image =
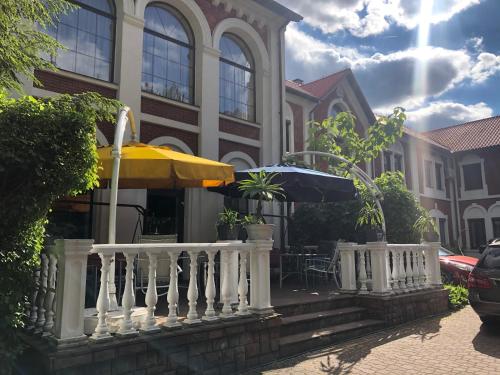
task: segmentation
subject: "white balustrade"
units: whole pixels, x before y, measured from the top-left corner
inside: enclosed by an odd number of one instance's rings
[[[39,268],[35,272],[35,278],[34,289],[31,300],[31,305],[29,311],[29,320],[27,328],[30,331],[34,330],[36,326],[37,317],[37,313],[38,309],[37,302],[38,291],[40,286],[40,275],[41,273]]]
[[[48,270],[47,287],[44,304],[45,312],[45,323],[43,327],[43,335],[52,335],[52,331],[54,326],[54,318],[55,312],[54,307],[55,293],[57,273],[57,257],[55,253],[55,244],[47,248],[48,262]]]
[[[98,319],[97,325],[91,339],[96,340],[100,340],[108,338],[111,336],[109,330],[106,320],[108,312],[110,305],[110,300],[108,290],[108,283],[110,267],[111,260],[113,256],[112,254],[106,254],[100,253],[99,255],[101,259],[101,269],[100,288],[97,301],[96,308],[98,315],[97,317]]]
[[[170,283],[167,295],[168,307],[169,311],[165,325],[167,327],[172,328],[176,327],[180,327],[181,325],[178,321],[177,311],[179,295],[178,290],[178,270],[177,261],[181,251],[176,251],[175,250],[170,252],[170,276],[169,281]]]
[[[135,303],[134,284],[134,276],[133,272],[134,266],[135,253],[125,253],[126,267],[125,286],[122,298],[123,315],[123,319],[118,330],[118,334],[122,336],[126,336],[135,335],[137,332],[133,325],[133,322],[131,316],[133,307]]]
[[[391,282],[391,286],[393,290],[396,294],[400,292],[399,287],[399,260],[400,252],[396,249],[392,248],[392,251],[390,252],[392,256],[392,265]]]
[[[189,250],[188,252],[190,259],[190,274],[188,292],[189,310],[187,314],[187,318],[183,323],[190,324],[196,324],[202,322],[199,318],[197,310],[198,290],[197,280],[198,262],[198,256],[199,252],[195,250]]]
[[[359,277],[358,277],[360,285],[359,292],[359,294],[368,294],[368,290],[366,284],[367,279],[366,266],[366,247],[362,246],[358,246],[359,264]]]
[[[239,302],[237,315],[241,316],[245,316],[251,314],[248,310],[248,305],[247,296],[248,292],[247,269],[247,263],[248,251],[244,249],[239,251],[240,259],[240,270],[238,290],[239,298]]]
[[[48,267],[49,259],[46,253],[41,253],[41,261],[40,276],[39,287],[37,295],[37,319],[35,325],[35,333],[42,333],[45,322],[45,298],[47,290],[48,276]]]
[[[207,321],[212,321],[220,319],[216,315],[214,307],[215,297],[216,293],[215,276],[214,278],[215,270],[215,257],[217,250],[211,249],[207,251],[208,262],[207,273],[207,277],[205,293],[206,298],[207,302],[207,307],[204,315],[202,320]]]

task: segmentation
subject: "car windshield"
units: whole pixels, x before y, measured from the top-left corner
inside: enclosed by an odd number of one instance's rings
[[[493,246],[488,246],[485,250],[482,257],[479,262],[478,267],[486,269],[493,269],[500,270],[500,244]]]
[[[439,250],[439,256],[448,256],[453,255],[455,254],[451,251],[442,247],[440,247]]]

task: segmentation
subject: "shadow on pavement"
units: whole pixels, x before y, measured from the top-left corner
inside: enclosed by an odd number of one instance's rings
[[[475,350],[484,354],[495,358],[500,359],[500,347],[499,343],[500,337],[500,321],[494,325],[488,325],[483,323],[480,328],[480,330],[474,338],[472,342],[473,346]]]

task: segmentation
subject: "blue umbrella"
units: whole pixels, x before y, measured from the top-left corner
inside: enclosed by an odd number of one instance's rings
[[[332,202],[352,200],[356,199],[356,190],[352,180],[350,179],[307,168],[285,164],[277,164],[263,167],[244,170],[235,172],[235,182],[223,187],[209,188],[212,191],[236,198],[242,197],[242,193],[238,188],[238,181],[244,180],[250,178],[249,173],[258,173],[262,171],[276,174],[272,181],[273,183],[280,184],[284,191],[285,198],[279,200],[290,202]]]

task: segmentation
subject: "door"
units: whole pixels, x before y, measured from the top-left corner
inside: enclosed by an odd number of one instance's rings
[[[480,218],[478,219],[469,219],[468,222],[469,229],[470,247],[472,249],[479,249],[480,246],[486,244],[485,221],[484,219]]]
[[[143,234],[151,235],[154,234],[177,234],[177,242],[183,242],[184,226],[184,189],[180,190],[167,190],[157,189],[153,190],[149,189],[147,195],[147,208],[144,220]]]
[[[492,218],[493,234],[494,238],[500,238],[500,217],[494,217],[496,218]]]

